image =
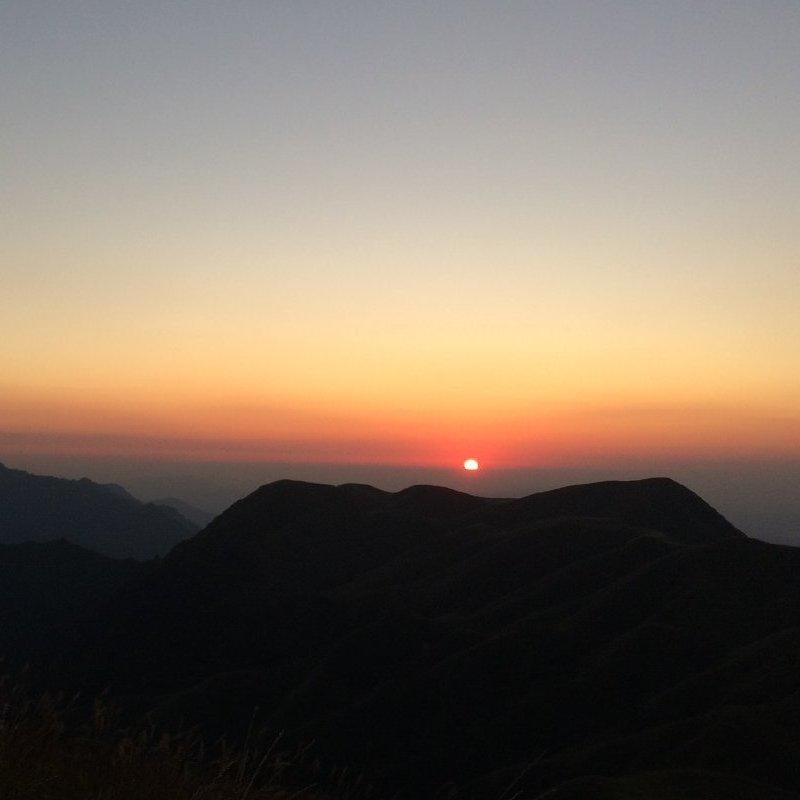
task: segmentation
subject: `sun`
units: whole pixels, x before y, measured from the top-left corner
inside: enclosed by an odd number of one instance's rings
[[[464,469],[468,471],[475,471],[479,469],[479,462],[473,458],[469,458],[464,461],[463,464]]]

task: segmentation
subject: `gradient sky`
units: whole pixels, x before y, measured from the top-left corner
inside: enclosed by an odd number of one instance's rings
[[[797,459],[800,453],[800,10],[797,2],[253,2],[8,2],[0,4],[0,199],[0,454],[8,463],[48,453],[196,461],[347,463],[440,467],[475,455],[488,468],[554,467],[655,456],[684,459]]]

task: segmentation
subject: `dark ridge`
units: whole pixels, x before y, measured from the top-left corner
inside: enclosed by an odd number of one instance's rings
[[[0,544],[0,563],[5,565],[22,564],[56,564],[82,560],[100,562],[107,562],[112,559],[82,547],[62,538],[62,539],[40,542],[27,542],[15,544]]]
[[[97,626],[100,612],[127,581],[143,576],[155,566],[132,560],[115,560],[62,539],[53,541],[0,545],[0,653],[4,660],[4,669],[12,670],[39,658],[54,670],[63,665],[62,658]]]
[[[451,519],[459,517],[484,506],[490,501],[484,498],[475,496],[445,487],[426,485],[414,485],[394,494],[392,498],[392,504],[393,508],[412,510],[417,513],[436,519]]]
[[[442,487],[416,486],[394,494],[356,483],[337,486],[289,481],[269,483],[235,504],[161,561],[119,579],[130,562],[91,562],[67,542],[36,546],[41,556],[8,556],[4,572],[0,548],[0,608],[12,608],[2,627],[6,650],[43,662],[69,691],[110,691],[132,717],[164,728],[196,726],[210,739],[244,740],[253,719],[269,731],[283,731],[288,743],[314,742],[321,762],[365,774],[383,796],[420,800],[453,796],[475,800],[501,797],[676,800],[681,797],[791,798],[800,794],[800,677],[795,658],[800,636],[800,550],[746,538],[692,491],[666,478],[572,486],[515,500],[479,498]],[[52,650],[36,650],[33,629],[60,643],[64,659],[53,673]]]
[[[192,535],[199,528],[174,509],[140,502],[116,484],[97,484],[88,479],[72,480],[33,474],[0,466],[0,544],[66,538],[82,546],[113,557],[148,559],[166,553],[178,542]]]
[[[161,498],[151,501],[155,505],[168,507],[174,511],[176,511],[185,518],[201,529],[211,522],[216,515],[206,510],[186,502],[178,498],[170,497],[165,498]]]
[[[534,494],[490,509],[482,518],[507,526],[530,523],[529,521],[564,516],[605,518],[650,528],[672,536],[682,541],[699,543],[731,537],[744,537],[743,533],[734,527],[720,514],[691,490],[669,478],[651,478],[635,481],[613,481],[571,486]]]

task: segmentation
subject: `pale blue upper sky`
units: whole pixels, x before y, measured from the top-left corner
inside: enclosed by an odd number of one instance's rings
[[[800,147],[800,5],[796,2],[232,2],[5,2],[0,7],[1,198],[0,389],[14,400],[15,429],[50,429],[62,417],[66,434],[101,416],[86,400],[127,409],[116,430],[127,435],[158,428],[190,434],[152,416],[165,399],[213,398],[191,434],[234,436],[235,407],[267,408],[280,421],[311,396],[350,420],[295,422],[311,438],[361,427],[359,414],[377,410],[420,431],[437,428],[443,412],[466,421],[512,415],[534,421],[554,408],[666,409],[664,420],[700,407],[705,415],[685,441],[699,441],[708,416],[728,420],[725,441],[742,433],[741,408],[760,418],[772,415],[770,445],[799,447]]]
[[[795,2],[362,2],[10,2],[0,7],[3,173],[8,235],[29,245],[32,236],[69,247],[99,247],[188,246],[191,235],[243,247],[312,248],[325,238],[335,250],[362,236],[390,245],[456,247],[467,238],[490,251],[503,238],[518,249],[567,236],[616,239],[625,246],[651,247],[658,237],[738,241],[745,226],[755,230],[744,246],[798,249],[795,235],[800,178],[800,6]]]

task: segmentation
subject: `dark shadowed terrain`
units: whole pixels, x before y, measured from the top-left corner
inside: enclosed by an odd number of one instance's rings
[[[9,544],[33,541],[39,542],[63,538],[82,546],[113,557],[146,559],[165,554],[178,542],[193,534],[201,527],[172,507],[140,502],[117,484],[99,484],[87,479],[73,480],[31,474],[20,470],[9,469],[0,463],[0,543]]]
[[[262,486],[153,565],[113,561],[63,543],[0,550],[0,600],[25,631],[68,631],[68,643],[43,651],[29,632],[2,640],[20,656],[27,649],[44,681],[90,692],[106,688],[133,715],[167,726],[196,725],[208,736],[242,736],[252,720],[297,742],[313,741],[322,759],[365,771],[389,796],[444,797],[455,785],[466,798],[549,797],[558,800],[660,798],[800,798],[800,550],[748,539],[689,489],[662,478],[569,487],[516,500],[483,499],[440,487],[416,486],[394,494],[357,484],[337,486],[282,481]]]

